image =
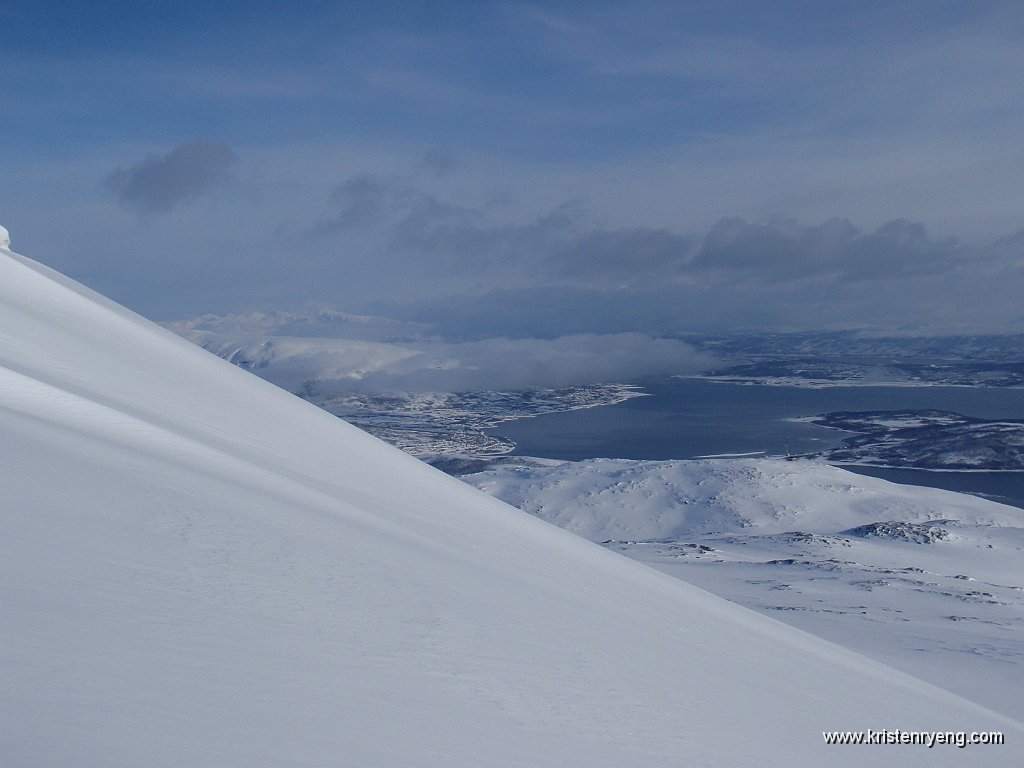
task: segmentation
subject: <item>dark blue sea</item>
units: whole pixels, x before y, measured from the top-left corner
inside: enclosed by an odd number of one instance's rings
[[[1024,419],[1024,393],[1021,389],[956,387],[828,387],[819,389],[725,383],[683,378],[661,378],[640,383],[650,396],[635,398],[615,405],[546,415],[503,423],[489,432],[515,441],[518,455],[574,460],[603,457],[639,459],[695,458],[712,455],[758,453],[777,455],[808,453],[839,445],[847,433],[791,420],[837,411],[938,409],[986,419]],[[986,472],[937,472],[921,470],[847,467],[864,474],[908,484],[930,486],[977,494],[1024,507],[1024,473]]]

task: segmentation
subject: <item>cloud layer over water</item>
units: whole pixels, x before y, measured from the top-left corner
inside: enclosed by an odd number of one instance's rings
[[[637,332],[607,335],[587,334],[563,336],[552,339],[524,338],[520,339],[492,338],[471,342],[419,347],[432,356],[447,361],[445,365],[414,367],[407,371],[386,371],[366,376],[357,386],[368,391],[446,391],[520,389],[535,387],[560,387],[596,383],[632,382],[647,376],[695,373],[710,366],[712,359],[695,351],[691,346],[678,340],[649,338]]]

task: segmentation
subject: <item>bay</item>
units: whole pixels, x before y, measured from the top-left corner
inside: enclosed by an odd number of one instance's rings
[[[549,414],[502,423],[488,432],[516,442],[516,454],[574,461],[591,458],[688,459],[725,454],[762,454],[775,456],[816,452],[840,445],[847,433],[793,420],[838,411],[909,410],[938,409],[986,419],[1024,419],[1024,390],[1010,388],[854,386],[811,388],[726,383],[694,378],[667,377],[639,382],[648,396],[631,399],[614,405]],[[917,470],[847,467],[852,470],[906,484],[925,485],[984,495],[1024,508],[1024,473],[980,472],[934,472]]]

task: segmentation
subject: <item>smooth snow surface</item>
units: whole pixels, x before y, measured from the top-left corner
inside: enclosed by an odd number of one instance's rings
[[[11,242],[9,233],[7,229],[0,224],[0,248],[7,249],[10,247]]]
[[[1024,737],[1022,725],[861,656],[741,608],[524,514],[409,457],[27,259],[4,252],[0,257],[0,475],[3,489],[3,536],[0,540],[0,764],[14,766],[462,766],[1011,765]],[[1001,747],[824,746],[822,729],[1004,730],[1008,744]]]

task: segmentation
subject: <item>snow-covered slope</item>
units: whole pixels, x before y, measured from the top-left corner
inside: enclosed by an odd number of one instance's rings
[[[504,766],[740,765],[766,761],[799,765],[941,764],[1006,765],[1024,736],[1021,725],[868,659],[758,615],[573,536],[478,492],[132,314],[38,264],[3,250],[0,254],[0,477],[4,533],[0,541],[0,763],[13,766]],[[822,729],[1004,730],[1009,745],[998,747],[825,746]]]
[[[528,461],[519,466],[508,464],[463,479],[524,510],[710,591],[852,648],[1017,718],[1024,717],[1024,580],[1024,510],[949,491],[900,485],[859,475],[817,461],[772,459],[697,461],[637,461],[604,459],[572,463]]]

